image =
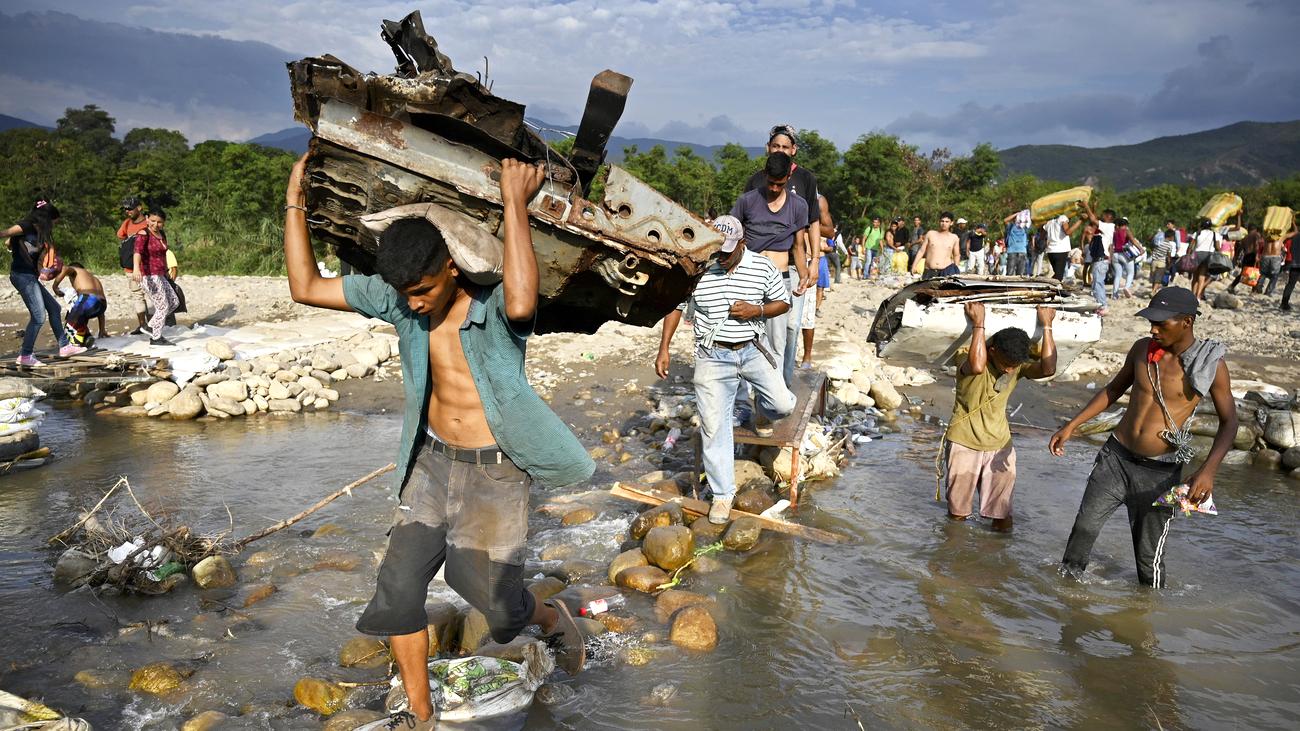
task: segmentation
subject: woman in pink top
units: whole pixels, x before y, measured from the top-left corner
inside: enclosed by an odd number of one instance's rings
[[[178,299],[167,278],[167,247],[164,230],[166,215],[161,209],[149,213],[147,228],[136,235],[134,243],[134,269],[132,275],[134,280],[141,283],[154,311],[148,322],[151,345],[172,345],[162,335],[162,330],[168,316],[174,312],[178,305]]]

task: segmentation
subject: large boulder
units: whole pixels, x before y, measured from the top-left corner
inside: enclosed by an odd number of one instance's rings
[[[871,383],[869,395],[875,402],[876,406],[883,410],[897,409],[903,402],[903,397],[889,381],[881,379]]]
[[[248,398],[248,385],[241,380],[227,380],[207,386],[206,393],[211,397],[228,399],[235,402],[242,402]]]
[[[197,586],[201,589],[223,589],[235,586],[238,580],[233,568],[224,556],[217,555],[207,557],[193,567],[192,576]]]
[[[181,390],[177,384],[169,380],[162,380],[151,384],[145,392],[145,402],[138,405],[143,405],[147,403],[162,404],[166,403],[180,392]],[[134,393],[130,395],[134,404],[136,399]]]
[[[1269,445],[1280,451],[1285,451],[1300,444],[1300,413],[1293,412],[1288,410],[1270,410],[1268,414],[1264,436]]]
[[[678,525],[673,526],[661,526],[653,528],[645,535],[642,550],[648,562],[670,572],[686,564],[692,557],[695,546],[693,533],[689,528]]]
[[[665,504],[654,507],[638,515],[632,522],[629,530],[632,538],[640,541],[652,528],[666,526],[684,524],[683,516],[680,506],[672,503]]]
[[[617,584],[619,574],[625,570],[630,568],[649,565],[649,562],[639,547],[630,550],[620,553],[610,564],[607,575],[611,583]]]
[[[294,687],[294,698],[300,704],[317,712],[324,716],[329,716],[343,709],[346,694],[346,690],[337,684],[316,678],[304,677],[297,682]]]
[[[662,585],[670,581],[667,573],[658,567],[647,565],[628,568],[620,572],[617,577],[617,584],[622,587],[632,589],[644,593],[654,593]]]
[[[670,589],[665,591],[657,597],[655,605],[655,613],[657,621],[664,624],[668,623],[674,614],[681,609],[688,606],[702,605],[711,611],[716,607],[716,600],[707,596],[693,592],[675,589]]]
[[[716,648],[718,641],[718,632],[716,624],[708,609],[696,603],[681,609],[674,615],[670,631],[670,639],[673,644],[684,649],[703,652],[710,651]]]
[[[757,543],[762,531],[761,523],[755,519],[745,516],[732,521],[723,537],[723,546],[729,550],[736,551],[746,551],[752,548]]]
[[[172,419],[183,420],[193,419],[203,413],[204,408],[199,389],[195,387],[188,387],[179,392],[167,402],[168,413]]]

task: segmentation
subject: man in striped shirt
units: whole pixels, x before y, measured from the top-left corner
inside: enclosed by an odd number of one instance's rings
[[[697,283],[689,299],[665,317],[655,368],[658,377],[667,378],[670,361],[669,344],[685,312],[692,323],[696,357],[693,379],[699,412],[704,467],[713,500],[708,519],[715,524],[726,524],[736,490],[734,467],[733,403],[742,380],[751,385],[758,397],[754,431],[771,433],[759,425],[759,419],[787,417],[795,408],[796,398],[786,385],[765,326],[765,320],[786,313],[791,305],[782,277],[770,260],[743,245],[744,231],[739,219],[729,215],[717,217],[712,226],[724,235],[724,243]]]

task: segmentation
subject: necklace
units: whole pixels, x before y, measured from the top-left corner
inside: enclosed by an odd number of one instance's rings
[[[1180,464],[1186,464],[1191,462],[1195,455],[1195,451],[1191,445],[1192,434],[1187,428],[1191,420],[1191,414],[1181,429],[1176,426],[1168,409],[1163,396],[1160,378],[1159,361],[1147,362],[1147,373],[1152,385],[1156,401],[1160,408],[1164,417],[1167,428],[1159,432],[1159,436],[1175,450],[1174,460]]]

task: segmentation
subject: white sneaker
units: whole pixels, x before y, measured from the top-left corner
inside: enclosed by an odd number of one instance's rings
[[[714,496],[712,501],[708,515],[708,519],[710,523],[721,525],[728,522],[731,508],[734,500],[734,496]]]

